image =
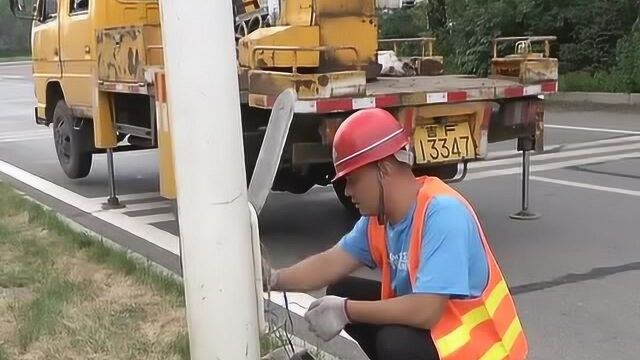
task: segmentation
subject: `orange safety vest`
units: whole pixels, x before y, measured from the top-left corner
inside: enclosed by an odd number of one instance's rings
[[[420,253],[425,215],[429,204],[432,198],[439,195],[448,195],[457,197],[470,209],[479,228],[489,267],[488,284],[480,297],[472,299],[449,299],[440,320],[431,330],[431,336],[438,351],[441,360],[500,360],[504,359],[515,360],[525,359],[528,352],[528,345],[512,298],[505,280],[491,251],[480,223],[470,204],[456,191],[437,178],[423,177],[418,179],[422,184],[419,194],[411,234],[408,258],[408,268],[411,284],[415,285],[420,259]],[[370,249],[373,260],[382,271],[382,300],[395,297],[391,284],[391,271],[384,227],[371,217],[368,232]]]

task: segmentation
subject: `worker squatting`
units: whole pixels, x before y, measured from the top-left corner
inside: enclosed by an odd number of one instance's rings
[[[470,360],[525,359],[528,351],[527,342],[510,292],[475,212],[466,199],[439,179],[432,177],[415,177],[412,171],[414,158],[409,146],[410,135],[389,112],[381,109],[369,109],[356,112],[339,125],[333,144],[333,159],[336,175],[333,181],[346,181],[346,193],[358,208],[362,216],[352,229],[332,248],[286,268],[274,269],[264,260],[263,275],[266,289],[288,291],[308,291],[327,287],[326,295],[312,303],[305,316],[311,330],[323,340],[329,341],[345,330],[372,360]],[[381,270],[381,282],[349,276],[362,266]]]

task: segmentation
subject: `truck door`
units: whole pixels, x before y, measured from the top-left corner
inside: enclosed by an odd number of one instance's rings
[[[60,40],[63,82],[68,104],[76,110],[84,109],[89,115],[91,112],[92,101],[93,71],[94,67],[93,62],[95,51],[93,37],[92,23],[90,7],[94,1],[88,0],[61,0],[62,7],[60,11],[61,20],[60,31]]]
[[[40,0],[38,6],[42,15],[39,19],[35,20],[33,24],[32,37],[32,50],[34,86],[38,103],[37,107],[38,111],[38,117],[45,118],[46,96],[46,92],[47,84],[51,81],[58,81],[61,77],[61,71],[59,33],[59,0]]]

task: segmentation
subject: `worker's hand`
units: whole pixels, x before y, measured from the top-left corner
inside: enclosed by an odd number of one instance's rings
[[[334,296],[325,296],[313,302],[306,313],[305,318],[309,324],[310,331],[323,340],[328,341],[332,339],[340,333],[349,322],[349,319],[346,310],[346,303],[347,299]]]
[[[262,275],[263,291],[270,291],[276,286],[278,278],[278,271],[272,268],[269,262],[264,258],[262,258]]]

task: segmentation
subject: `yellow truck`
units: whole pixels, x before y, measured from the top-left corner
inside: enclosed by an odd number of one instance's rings
[[[228,0],[234,3],[237,46],[237,63],[247,175],[250,179],[275,99],[283,90],[292,89],[296,92],[295,114],[272,190],[303,194],[315,185],[328,185],[333,175],[331,144],[336,130],[341,121],[358,109],[378,107],[390,110],[412,135],[413,149],[416,155],[415,172],[452,179],[466,173],[466,163],[487,158],[489,143],[511,139],[519,139],[518,149],[525,151],[542,149],[544,102],[541,95],[557,92],[558,63],[549,53],[550,36],[495,39],[491,74],[488,78],[443,74],[441,57],[433,55],[433,39],[379,39],[375,0],[279,0],[277,9],[269,8],[259,1]],[[170,122],[163,66],[164,60],[159,0],[10,0],[14,15],[32,20],[32,57],[36,99],[35,122],[52,127],[60,166],[69,178],[83,178],[89,174],[94,153],[108,153],[112,206],[118,206],[113,176],[113,152],[158,148],[160,191],[165,198],[175,198]],[[383,49],[410,42],[418,43],[423,51],[401,63],[412,69],[402,74],[386,71],[380,61],[382,55],[390,55]],[[334,188],[339,199],[347,208],[353,208],[349,198],[344,195],[344,184],[335,184]],[[202,72],[215,65],[215,59],[202,59]],[[505,55],[499,54],[504,41],[513,52]],[[207,38],[187,39],[195,46]],[[211,121],[226,121],[215,117],[215,109],[211,109]],[[542,51],[534,51],[534,45],[542,45]]]

